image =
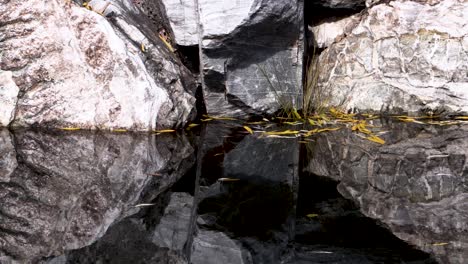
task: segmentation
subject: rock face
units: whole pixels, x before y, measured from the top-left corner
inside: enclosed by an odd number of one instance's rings
[[[201,62],[206,87],[204,91],[205,101],[208,113],[214,115],[241,116],[253,114],[272,113],[281,107],[294,105],[300,106],[301,97],[303,40],[302,36],[303,18],[302,14],[303,6],[303,0],[289,1],[246,0],[226,2],[222,5],[212,0],[198,0],[198,8],[193,1],[163,0],[178,45],[198,45],[201,39],[202,51]],[[193,34],[198,32],[198,15],[203,31],[197,35]]]
[[[112,1],[112,4],[101,1],[91,1],[90,6],[95,8],[96,13],[79,6],[73,2],[53,0],[44,2],[36,0],[22,1],[5,1],[0,6],[0,19],[4,25],[0,30],[2,36],[0,63],[0,69],[8,73],[2,73],[0,96],[0,101],[8,100],[8,104],[2,104],[0,109],[1,125],[7,125],[13,115],[8,115],[14,106],[14,126],[38,125],[56,127],[70,126],[88,128],[123,128],[137,130],[147,130],[162,127],[177,127],[184,123],[194,115],[194,81],[157,36],[158,34],[147,30],[150,22],[143,19],[138,8],[129,0]],[[13,81],[20,93],[15,92],[15,88],[7,78],[8,74],[12,75]],[[136,24],[132,17],[140,16],[140,20]],[[99,15],[100,10],[109,17]]]
[[[0,106],[1,104],[0,113],[0,126],[8,126],[14,117],[14,111],[19,90],[17,86],[13,80],[11,71],[0,71]]]
[[[141,202],[146,203],[168,188],[184,174],[193,164],[193,149],[185,138],[136,136],[120,134],[90,133],[59,133],[47,134],[32,132],[18,132],[13,135],[13,143],[8,132],[2,132],[0,142],[2,158],[0,165],[0,212],[0,262],[13,259],[22,263],[36,263],[38,259],[53,255],[59,255],[65,251],[87,246],[102,236],[113,222],[135,213],[140,209],[134,206]],[[146,189],[150,189],[151,195],[146,195]],[[157,178],[152,174],[160,174]]]
[[[361,139],[350,132],[342,131],[319,137],[311,155],[308,170],[315,174],[332,178],[340,182],[338,189],[344,196],[351,199],[357,204],[364,215],[380,220],[398,237],[433,255],[442,263],[465,263],[468,258],[468,187],[467,183],[468,175],[468,126],[445,128],[409,126],[405,124],[396,124],[384,128],[392,131],[383,136],[388,143],[378,148],[374,143]],[[437,243],[448,243],[442,246]]]
[[[353,108],[394,113],[407,112],[414,113],[426,109],[443,109],[453,112],[468,112],[468,22],[465,17],[468,12],[468,2],[456,0],[436,1],[402,1],[398,0],[375,5],[362,15],[358,24],[354,28],[349,29],[322,53],[320,58],[321,78],[319,85],[324,90],[331,91],[330,104],[343,106],[348,109]]]

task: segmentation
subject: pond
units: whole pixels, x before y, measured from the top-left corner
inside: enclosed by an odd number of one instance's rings
[[[468,256],[468,191],[466,156],[468,149],[468,127],[462,125],[448,126],[426,125],[388,121],[378,122],[384,145],[367,140],[350,129],[324,131],[306,138],[291,134],[264,134],[258,130],[283,131],[301,130],[295,126],[282,127],[251,124],[248,129],[236,122],[213,120],[183,133],[126,133],[95,131],[0,130],[0,263],[353,263],[466,263]]]

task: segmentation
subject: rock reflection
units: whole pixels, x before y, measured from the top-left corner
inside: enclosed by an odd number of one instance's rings
[[[364,215],[380,220],[398,237],[435,256],[442,263],[466,263],[468,256],[468,186],[467,182],[468,172],[467,156],[468,152],[468,126],[436,127],[397,123],[399,124],[388,124],[382,129],[390,131],[382,136],[388,143],[380,146],[358,137],[350,131],[339,131],[318,137],[311,149],[307,170],[317,175],[330,177],[340,182],[338,188],[341,194],[357,203]]]
[[[18,131],[11,137],[7,131],[2,131],[0,140],[2,157],[0,164],[0,256],[0,262],[14,261],[35,263],[44,257],[61,254],[67,250],[79,248],[89,245],[102,236],[113,222],[140,211],[135,205],[152,199],[175,182],[194,164],[193,149],[185,137],[160,137],[144,134],[115,134],[99,132],[50,132]]]

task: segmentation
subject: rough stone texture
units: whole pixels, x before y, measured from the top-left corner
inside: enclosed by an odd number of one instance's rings
[[[290,185],[294,184],[298,177],[299,145],[296,139],[272,138],[266,138],[260,139],[251,135],[245,137],[234,149],[225,155],[224,162],[224,177],[240,178],[251,181],[255,181],[262,180],[272,182],[282,182]]]
[[[206,105],[208,113],[213,115],[242,116],[253,114],[272,113],[285,104],[300,106],[302,76],[303,32],[303,1],[278,1],[256,0],[228,1],[221,4],[213,0],[199,0],[199,15],[203,30],[201,37],[203,52],[201,59],[206,87],[204,92]],[[193,35],[197,30],[196,9],[192,14],[192,9],[197,7],[189,1],[164,0],[171,25],[175,34],[177,45],[194,45],[199,44],[198,36]]]
[[[319,137],[312,151],[307,169],[317,175],[330,177],[339,181],[338,190],[346,197],[355,201],[364,215],[380,220],[398,237],[433,255],[442,263],[465,263],[468,258],[468,180],[468,126],[444,128],[428,127],[416,127],[403,124],[396,124],[383,129],[391,131],[382,137],[387,141],[386,145],[379,147],[374,143],[360,138],[347,131],[336,132]],[[444,246],[432,245],[437,243],[449,243]]]
[[[436,3],[432,1],[393,1],[371,7],[354,29],[345,33],[346,37],[333,44],[321,54],[321,79],[319,85],[323,89],[333,91],[329,104],[340,105],[348,109],[357,108],[362,110],[385,111],[396,113],[404,111],[412,113],[424,109],[433,109],[442,108],[452,112],[468,112],[468,22],[465,17],[468,12],[468,5],[467,1],[447,0]]]
[[[197,19],[197,14],[194,0],[163,0],[167,16],[169,18],[170,24],[174,33],[175,41],[178,45],[187,46],[191,46],[198,45],[199,41]],[[220,6],[222,4],[217,4]]]
[[[197,264],[211,264],[228,263],[237,264],[250,263],[243,260],[242,253],[242,247],[238,245],[234,240],[230,239],[225,233],[201,229],[195,237],[193,243],[192,255],[191,256],[190,263]]]
[[[68,250],[80,248],[89,245],[102,236],[113,222],[117,221],[140,210],[134,206],[139,203],[148,203],[178,180],[194,164],[193,149],[185,137],[161,137],[142,135],[91,133],[87,132],[71,133],[57,132],[44,134],[36,132],[16,132],[14,136],[15,149],[10,148],[10,153],[2,153],[0,193],[0,263],[10,257],[22,263],[35,262],[40,258],[53,255],[57,256]],[[8,149],[9,133],[2,133],[2,151]],[[3,162],[9,158],[18,158],[18,164],[13,172],[4,169],[14,167],[14,161]],[[151,195],[141,196],[147,189],[151,190]],[[3,164],[12,164],[6,168]]]
[[[354,15],[337,21],[325,22],[313,27],[308,26],[309,32],[312,36],[312,41],[311,45],[320,48],[327,48],[332,44],[339,41],[344,37],[345,33],[350,31],[356,26],[360,19],[359,15]]]
[[[10,176],[15,170],[17,166],[16,152],[14,148],[11,136],[9,131],[3,128],[0,132],[0,182],[10,182]]]
[[[0,69],[12,72],[14,81],[20,90],[13,125],[20,126],[40,125],[57,127],[64,126],[77,126],[87,128],[122,128],[138,130],[180,126],[193,116],[194,100],[193,94],[196,87],[186,71],[164,45],[155,32],[151,32],[138,8],[129,0],[114,1],[105,10],[102,1],[92,1],[98,12],[103,9],[107,18],[71,2],[54,0],[44,2],[39,0],[19,1],[2,1],[0,8],[0,21],[4,24],[0,31],[2,37],[0,63]],[[138,23],[133,22],[132,17],[140,17]],[[146,53],[141,50],[142,43],[145,47]]]
[[[191,213],[193,205],[193,197],[186,193],[172,193],[170,199],[169,203],[164,210],[164,214],[161,219],[154,232],[152,239],[153,243],[161,247],[168,248],[172,250],[181,252],[192,234],[189,234],[189,229],[191,218]]]
[[[14,118],[14,110],[16,105],[19,89],[13,80],[11,71],[0,71],[0,106],[1,104],[0,111],[0,127],[2,126],[7,127]]]

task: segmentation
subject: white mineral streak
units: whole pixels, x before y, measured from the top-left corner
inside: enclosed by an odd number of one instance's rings
[[[452,111],[468,111],[468,55],[467,51],[468,25],[468,1],[446,0],[434,5],[409,1],[393,1],[388,4],[382,4],[371,7],[355,28],[346,32],[346,37],[330,46],[321,56],[321,70],[323,74],[320,85],[333,90],[332,104],[339,105],[349,108],[390,111],[399,109],[413,112],[426,108],[442,107]]]

